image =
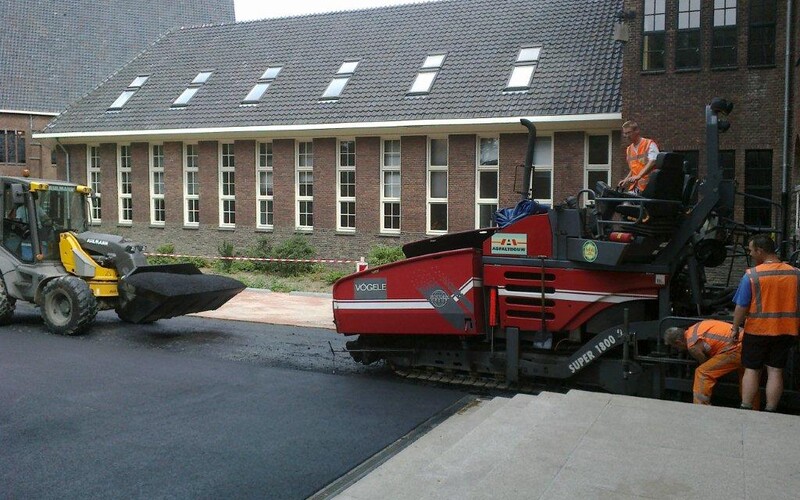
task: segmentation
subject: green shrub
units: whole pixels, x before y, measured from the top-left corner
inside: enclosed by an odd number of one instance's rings
[[[218,252],[221,257],[231,257],[235,256],[235,249],[233,244],[224,240],[218,245]],[[219,271],[227,273],[231,272],[232,261],[228,259],[220,259],[215,262],[214,268]]]
[[[389,246],[380,244],[372,247],[369,251],[367,261],[370,267],[374,267],[385,264],[398,261],[405,258],[401,247],[397,246]]]
[[[272,257],[282,259],[313,259],[316,255],[315,249],[310,245],[305,237],[299,235],[295,235],[275,247],[272,252]],[[276,262],[271,264],[268,269],[281,276],[296,276],[309,273],[314,269],[313,263],[297,262]]]
[[[324,282],[329,285],[333,285],[337,281],[343,277],[348,275],[349,273],[339,270],[333,270],[326,273],[323,277]]]
[[[177,262],[177,259],[174,257],[162,256],[152,256],[147,259],[148,264],[154,265],[173,264]],[[168,244],[162,245],[156,248],[155,253],[160,254],[174,254],[174,244]]]
[[[293,291],[291,286],[277,279],[270,280],[269,287],[270,291],[281,293],[289,293]]]

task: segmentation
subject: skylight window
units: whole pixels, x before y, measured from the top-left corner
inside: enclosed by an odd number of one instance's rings
[[[432,87],[437,75],[445,60],[446,54],[430,54],[424,59],[422,66],[415,79],[408,93],[411,95],[418,95],[430,93]]]
[[[121,109],[136,92],[140,88],[141,88],[148,79],[150,75],[138,75],[131,83],[112,104],[108,109],[108,111],[115,111]]]
[[[187,89],[183,91],[179,97],[172,103],[171,108],[180,108],[188,106],[188,103],[199,90],[208,80],[211,76],[213,72],[211,71],[202,71],[194,78]]]
[[[269,87],[281,71],[282,67],[268,67],[261,76],[258,81],[243,100],[241,105],[254,104],[258,104]]]
[[[349,80],[353,75],[360,61],[345,61],[340,67],[321,97],[322,100],[335,100],[339,99],[343,91]]]
[[[523,47],[520,50],[506,87],[506,91],[522,91],[530,89],[532,77],[538,64],[541,51],[541,47]]]

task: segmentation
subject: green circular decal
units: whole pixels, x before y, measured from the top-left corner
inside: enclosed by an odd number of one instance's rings
[[[598,249],[596,244],[592,241],[586,241],[582,247],[583,258],[588,262],[594,262],[598,255]]]

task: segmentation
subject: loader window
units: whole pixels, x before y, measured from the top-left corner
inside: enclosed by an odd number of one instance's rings
[[[76,192],[73,186],[65,186],[51,185],[50,190],[33,193],[37,216],[37,228],[41,245],[41,253],[48,259],[57,259],[59,254],[58,245],[60,232],[69,231],[79,233],[87,230],[87,222],[86,201],[84,195]]]

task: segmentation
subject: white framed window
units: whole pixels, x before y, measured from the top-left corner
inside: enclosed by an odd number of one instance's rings
[[[493,215],[497,210],[499,202],[499,137],[478,137],[477,143],[476,168],[476,208],[475,213],[476,219],[475,228],[489,227],[493,225]]]
[[[164,149],[163,144],[152,144],[150,148],[149,176],[150,180],[149,184],[150,190],[150,223],[156,225],[165,225],[165,212]]]
[[[183,178],[184,212],[184,226],[195,227],[199,226],[199,199],[200,195],[199,188],[199,153],[197,144],[188,143],[184,145],[184,173]]]
[[[122,224],[132,224],[132,194],[131,145],[118,145],[117,157],[118,193],[118,222]]]
[[[235,177],[235,166],[234,143],[221,143],[219,153],[219,226],[224,227],[231,228],[235,227],[236,221]]]
[[[101,221],[101,175],[99,146],[93,145],[87,145],[87,177],[89,186],[92,190],[92,207],[90,215],[92,224],[99,224]]]
[[[343,91],[349,80],[353,75],[360,61],[345,61],[340,67],[327,88],[322,95],[321,100],[334,100],[339,99]]]
[[[442,138],[429,138],[428,142],[427,169],[427,232],[440,234],[448,232],[448,140],[446,136]]]
[[[258,104],[265,93],[281,71],[282,67],[268,67],[261,76],[242,102],[242,105],[253,105]]]
[[[610,184],[611,158],[611,134],[587,134],[585,144],[585,156],[586,162],[584,172],[584,188],[593,189],[599,181]]]
[[[189,102],[200,89],[209,79],[213,73],[213,71],[201,71],[190,83],[189,85],[173,103],[172,102],[171,108],[180,108],[188,106]]]
[[[131,83],[118,97],[106,111],[117,111],[123,108],[128,101],[144,84],[148,79],[150,75],[138,75]]]
[[[425,59],[408,93],[410,95],[417,95],[428,94],[431,90],[439,71],[443,64],[446,57],[445,53],[429,54]]]
[[[356,140],[339,140],[338,145],[337,178],[337,230],[348,232],[355,232],[356,224]]]
[[[399,234],[401,229],[401,139],[384,139],[382,143],[381,184],[381,233]]]
[[[538,136],[536,140],[534,152],[534,162],[535,172],[531,179],[533,198],[538,202],[552,206],[553,202],[553,138],[550,136]]]
[[[274,222],[273,198],[274,194],[273,189],[273,157],[272,142],[258,142],[256,146],[257,148],[256,177],[257,181],[256,192],[257,214],[256,227],[262,229],[272,229]]]
[[[538,46],[534,47],[524,47],[520,49],[505,90],[508,91],[521,91],[530,89],[532,77],[538,64],[542,47]]]
[[[300,230],[313,230],[313,141],[297,142],[297,150],[296,177],[295,181],[296,189],[296,228]]]

